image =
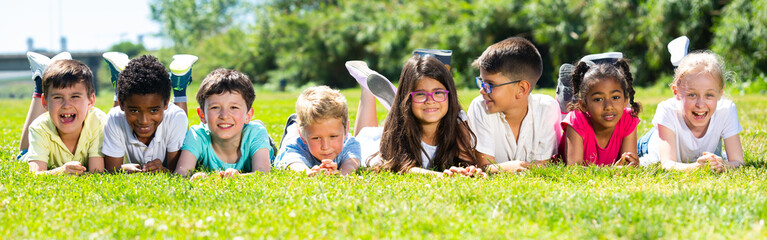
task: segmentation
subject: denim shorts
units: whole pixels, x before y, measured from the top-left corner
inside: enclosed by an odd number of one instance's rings
[[[657,134],[655,133],[657,132],[655,128],[652,128],[652,129],[642,136],[637,142],[637,153],[639,157],[641,157],[649,153],[649,142],[653,134]]]

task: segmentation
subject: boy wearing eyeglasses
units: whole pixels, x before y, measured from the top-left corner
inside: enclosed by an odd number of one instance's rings
[[[485,160],[484,169],[491,173],[502,171],[518,172],[526,170],[532,164],[541,165],[547,163],[556,152],[561,130],[559,107],[555,99],[547,95],[530,94],[542,73],[542,62],[539,52],[533,44],[524,38],[511,37],[488,47],[472,64],[480,70],[480,76],[475,79],[481,94],[472,101],[468,110],[470,127],[477,136],[477,149]]]
[[[298,98],[296,102],[296,114],[291,115],[287,121],[279,152],[273,164],[276,168],[287,168],[294,171],[306,173],[309,177],[320,174],[337,174],[346,175],[357,170],[360,165],[360,145],[348,131],[349,123],[348,110],[345,98],[341,93],[326,86],[317,86],[306,89]]]

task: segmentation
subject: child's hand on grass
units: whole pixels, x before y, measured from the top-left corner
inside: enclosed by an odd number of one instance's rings
[[[726,168],[724,160],[721,157],[709,152],[704,152],[703,155],[698,158],[696,162],[700,165],[700,167],[707,167],[716,172],[722,172],[727,169]]]
[[[460,167],[452,167],[443,171],[443,175],[441,176],[453,176],[474,177],[486,177],[487,175],[483,172],[481,168],[478,168],[474,166],[470,166],[466,168]]]
[[[207,173],[202,172],[198,172],[194,174],[193,174],[190,179],[190,180],[194,180],[203,179],[207,177]]]
[[[339,174],[338,167],[338,165],[330,159],[325,159],[323,160],[322,160],[320,165],[317,165],[307,170],[307,176],[315,176],[318,174],[334,175]]]
[[[511,161],[503,164],[508,164],[508,166],[503,168],[508,172],[517,173],[525,171],[529,170],[528,169],[531,165],[529,162],[516,160],[518,161]]]
[[[139,164],[124,164],[120,166],[122,170],[127,173],[131,173],[142,172],[142,170]]]
[[[222,178],[233,178],[239,175],[240,175],[240,171],[236,169],[230,168],[229,168],[224,171],[219,172],[219,176]]]
[[[61,174],[72,175],[80,175],[85,171],[87,170],[81,163],[76,161],[71,161],[73,162],[68,162],[63,165],[59,168]]]
[[[158,159],[155,159],[143,165],[141,171],[146,172],[167,172],[170,171],[166,168],[162,166],[162,160]]]
[[[621,156],[618,161],[616,161],[614,165],[617,166],[625,166],[632,167],[639,166],[640,163],[639,158],[635,153],[629,152],[624,152]]]
[[[476,177],[483,177],[481,178],[487,177],[487,174],[480,168],[472,165],[472,166],[467,167],[466,170],[469,174],[469,176]]]

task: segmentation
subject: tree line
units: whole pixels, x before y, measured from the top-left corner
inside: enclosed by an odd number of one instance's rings
[[[157,52],[163,60],[178,52],[197,54],[202,60],[196,65],[195,78],[200,79],[209,71],[218,67],[234,68],[247,73],[256,84],[283,82],[299,86],[311,82],[338,87],[352,87],[356,84],[346,72],[344,62],[350,60],[364,60],[373,68],[396,82],[403,63],[415,48],[449,49],[453,51],[452,71],[459,86],[470,86],[478,72],[470,64],[488,45],[511,36],[523,36],[535,43],[543,57],[545,71],[538,87],[554,87],[559,65],[575,62],[584,55],[618,50],[630,59],[637,85],[650,85],[667,80],[673,73],[666,44],[677,36],[686,35],[691,39],[690,49],[709,49],[722,56],[737,87],[744,91],[765,91],[767,87],[767,0],[708,0],[635,0],[625,1],[603,0],[584,1],[572,0],[428,0],[416,1],[350,0],[156,0],[150,3],[152,18],[163,26],[161,34],[173,41],[173,45]]]

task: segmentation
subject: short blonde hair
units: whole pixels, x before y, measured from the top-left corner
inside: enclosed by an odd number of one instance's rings
[[[719,81],[720,90],[723,89],[725,80],[725,69],[721,59],[721,57],[710,51],[696,51],[684,57],[675,71],[674,79],[671,85],[679,87],[680,84],[684,84],[681,81],[690,75],[706,72],[711,74],[715,79]]]
[[[341,119],[345,129],[347,127],[349,119],[348,109],[345,98],[338,90],[334,90],[326,86],[316,86],[305,89],[298,98],[295,105],[299,127],[303,129],[312,124],[320,120],[335,118]]]

